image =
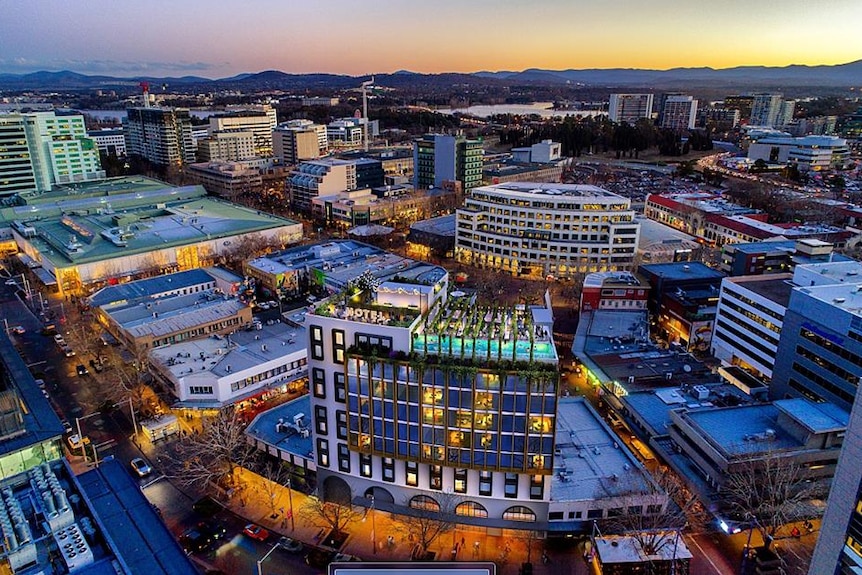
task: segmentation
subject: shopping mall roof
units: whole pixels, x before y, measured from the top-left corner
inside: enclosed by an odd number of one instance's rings
[[[225,238],[287,226],[300,226],[296,222],[206,196],[201,186],[198,197],[172,202],[158,201],[154,203],[138,197],[138,204],[121,210],[112,203],[102,202],[98,198],[73,199],[61,215],[45,215],[40,208],[20,213],[13,225],[18,234],[27,238],[42,256],[59,268],[71,265],[100,261],[172,247],[180,247],[220,238]]]

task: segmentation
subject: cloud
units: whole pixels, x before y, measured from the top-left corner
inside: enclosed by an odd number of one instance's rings
[[[151,62],[107,60],[44,59],[15,58],[0,58],[0,72],[13,73],[26,73],[38,71],[59,71],[68,70],[80,73],[121,75],[119,76],[146,74],[150,75],[180,73],[198,73],[216,69],[225,65],[224,63],[216,64],[205,62]]]

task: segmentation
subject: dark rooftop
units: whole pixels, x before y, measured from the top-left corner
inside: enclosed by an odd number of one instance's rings
[[[639,267],[639,272],[659,277],[665,280],[680,281],[702,279],[717,279],[725,277],[723,273],[713,269],[700,262],[670,262],[666,263],[644,264]]]
[[[793,276],[792,274],[774,274],[776,275],[754,276],[742,276],[728,279],[727,281],[737,284],[785,308],[789,305],[790,295],[794,286],[789,282]]]

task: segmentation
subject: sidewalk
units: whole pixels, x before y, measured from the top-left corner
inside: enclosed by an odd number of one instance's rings
[[[480,532],[471,526],[458,525],[453,531],[441,535],[430,547],[437,561],[491,561],[497,563],[497,574],[514,575],[520,572],[522,564],[529,558],[533,565],[533,573],[537,575],[587,574],[587,568],[576,549],[565,551],[546,551],[549,559],[547,565],[542,562],[544,541],[539,539],[528,541],[525,537],[494,535]],[[322,519],[314,521],[301,511],[309,496],[297,491],[280,485],[273,490],[263,485],[267,480],[243,468],[239,473],[241,484],[246,486],[242,494],[233,496],[225,506],[239,516],[266,528],[276,537],[284,535],[314,546],[320,545],[320,538],[330,529]],[[396,516],[384,511],[369,509],[364,518],[345,528],[350,536],[338,551],[359,557],[366,561],[410,561],[414,546],[405,527]],[[275,493],[274,503],[269,505],[269,493]],[[292,524],[290,518],[291,500],[293,512]]]

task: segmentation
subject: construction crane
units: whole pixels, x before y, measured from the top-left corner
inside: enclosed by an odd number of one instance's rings
[[[145,81],[139,82],[139,86],[142,90],[143,100],[143,104],[145,108],[149,108],[149,82]]]
[[[364,149],[367,153],[369,149],[369,128],[370,128],[368,115],[367,100],[367,88],[375,83],[372,75],[370,80],[361,83],[361,87],[363,102],[363,116],[365,121],[364,130]]]

